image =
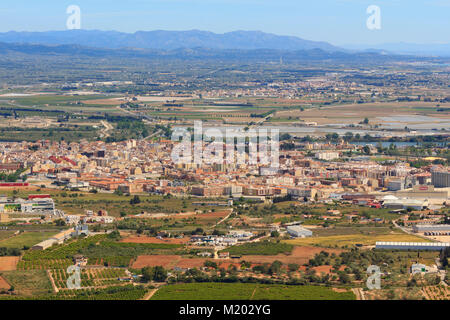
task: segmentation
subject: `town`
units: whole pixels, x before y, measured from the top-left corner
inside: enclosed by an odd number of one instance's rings
[[[306,40],[295,36],[297,23],[310,22],[302,31],[316,36],[323,26],[317,15],[276,22],[277,31],[290,23],[283,36],[259,31],[234,31],[221,34],[199,30],[122,32],[141,26],[161,28],[199,16],[205,23],[218,12],[237,16],[248,9],[226,11],[224,6],[205,15],[199,2],[194,15],[189,1],[171,1],[169,14],[158,13],[166,4],[140,10],[149,3],[126,2],[126,16],[120,14],[121,3],[113,3],[114,16],[94,9],[95,4],[69,7],[70,31],[0,32],[0,301],[27,300],[173,300],[450,300],[450,60],[442,28],[449,20],[420,24],[420,32],[405,35],[419,39],[428,29],[425,45],[406,43],[360,48],[353,37],[391,43],[384,35],[395,36],[388,23],[390,3],[383,4],[383,28],[366,31],[354,26],[368,18],[363,4],[359,19],[347,16],[322,33],[356,47],[339,46],[323,41]],[[231,30],[259,21],[265,26],[290,6],[268,4],[252,4],[253,18],[240,20]],[[333,15],[358,11],[361,4],[342,2]],[[10,19],[0,19],[0,29],[25,30],[25,26],[13,27],[13,13]],[[105,19],[115,23],[95,30],[79,30],[85,21],[92,28]],[[45,23],[55,18],[40,10],[38,30],[45,30]],[[256,15],[269,7],[270,15],[260,18]],[[306,1],[295,15],[306,13]],[[167,315],[180,308],[164,307]],[[228,6],[245,6],[241,0]],[[35,8],[55,1],[42,1]],[[214,25],[227,18],[207,22]]]

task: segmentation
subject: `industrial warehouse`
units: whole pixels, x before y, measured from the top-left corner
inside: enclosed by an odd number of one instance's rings
[[[5,196],[1,195],[0,198],[0,213],[14,213],[37,214],[55,214],[55,207],[53,199],[48,195],[29,195],[27,199],[13,198],[9,198]]]
[[[376,242],[376,249],[380,249],[409,250],[422,250],[439,251],[443,249],[450,248],[450,243],[437,243],[417,242]]]
[[[421,225],[417,224],[419,225],[414,225],[412,228],[415,233],[422,233],[426,235],[450,235],[450,225],[446,224],[434,225]]]
[[[290,235],[293,237],[303,237],[301,238],[307,237],[311,237],[313,234],[313,232],[309,230],[298,225],[293,225],[295,226],[289,226],[286,228],[289,235]]]

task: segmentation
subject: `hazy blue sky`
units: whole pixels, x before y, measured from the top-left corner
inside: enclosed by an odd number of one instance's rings
[[[123,1],[105,0],[0,0],[0,32],[11,31],[32,31],[65,30],[67,17],[66,8],[72,4],[80,6],[82,13],[82,29],[114,30],[128,32],[140,30],[184,30],[197,29],[221,33],[237,30],[259,30],[277,34],[298,36],[306,39],[327,41],[336,44],[366,43],[371,44],[391,42],[440,43],[450,43],[450,0],[127,0]],[[378,5],[381,9],[381,30],[367,30],[366,23],[368,16],[366,10],[369,5]]]

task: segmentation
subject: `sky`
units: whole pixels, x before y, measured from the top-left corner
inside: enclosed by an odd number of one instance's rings
[[[336,45],[359,44],[377,44],[397,42],[420,43],[450,43],[450,0],[128,0],[124,1],[104,0],[0,0],[0,32],[15,31],[37,31],[64,30],[69,16],[66,12],[68,5],[78,5],[81,10],[81,29],[112,30],[127,32],[161,30],[190,30],[194,29],[222,33],[239,30],[257,30],[276,34],[297,36],[308,40],[325,41]],[[369,30],[365,24],[370,15],[366,11],[371,4],[380,7],[381,29]]]

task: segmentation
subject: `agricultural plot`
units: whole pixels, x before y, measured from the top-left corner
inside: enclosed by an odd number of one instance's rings
[[[7,239],[0,242],[0,247],[13,248],[17,248],[21,249],[25,246],[30,247],[42,241],[47,239],[56,234],[56,232],[25,232],[18,235]]]
[[[171,285],[163,287],[156,292],[151,300],[247,300],[355,300],[354,294],[348,291],[338,292],[330,288],[317,286],[295,286],[273,285],[247,284],[237,283],[191,283],[187,284],[181,284]]]
[[[186,213],[198,210],[207,210],[218,209],[211,206],[193,205],[194,200],[181,199],[177,198],[164,198],[163,196],[149,195],[139,195],[141,203],[132,205],[130,201],[134,196],[118,195],[114,194],[98,193],[96,194],[75,192],[79,195],[82,194],[82,196],[73,197],[67,196],[71,194],[70,192],[64,193],[60,192],[54,195],[55,203],[62,210],[71,214],[77,214],[82,210],[91,210],[95,211],[102,210],[106,210],[112,216],[118,217],[123,213],[130,216],[140,214],[143,212],[151,213],[158,213],[175,214],[164,218],[178,218],[177,213],[184,212]],[[198,215],[198,219],[207,220],[214,222],[219,221],[223,214],[210,214]]]
[[[357,123],[366,117],[371,118],[371,123],[382,124],[389,121],[384,119],[385,115],[409,116],[420,115],[433,116],[437,120],[442,117],[448,119],[448,114],[443,115],[436,110],[435,103],[429,102],[416,102],[387,102],[356,104],[335,105],[318,108],[312,108],[302,111],[298,110],[283,110],[276,112],[274,117],[285,119],[290,117],[293,118],[299,117],[306,122],[315,122],[319,124],[346,124]],[[447,107],[448,103],[441,106]]]
[[[268,263],[272,263],[277,260],[285,264],[295,264],[302,265],[306,263],[316,255],[323,251],[333,254],[339,255],[343,251],[339,249],[330,249],[317,247],[299,246],[295,246],[291,253],[287,254],[267,255],[247,255],[242,259],[248,262],[261,264]]]
[[[74,255],[81,254],[87,257],[89,265],[120,267],[128,267],[132,261],[140,255],[170,252],[176,252],[183,246],[180,244],[154,243],[130,243],[116,242],[109,239],[107,235],[97,235],[83,239],[75,240],[68,243],[57,245],[42,251],[26,251],[26,252],[17,266],[19,270],[36,270],[59,269],[64,269],[73,264],[72,259]]]
[[[423,286],[422,291],[427,300],[450,300],[450,289],[446,286],[427,286],[429,287],[424,287]]]
[[[409,288],[403,287],[396,287],[389,289],[373,290],[369,290],[364,292],[364,300],[420,300],[427,299],[422,288],[418,287]]]
[[[136,261],[133,262],[132,267],[134,269],[139,269],[145,267],[149,267],[162,266],[165,268],[170,268],[176,265],[176,263],[180,261],[181,257],[176,255],[142,255],[137,258]]]
[[[39,140],[64,141],[70,142],[77,141],[81,139],[96,140],[99,134],[98,130],[88,126],[83,126],[81,127],[61,128],[57,127],[51,128],[24,128],[18,127],[0,128],[0,141],[5,141],[10,142],[14,141],[19,142],[24,141],[35,142]]]
[[[20,270],[45,270],[55,268],[67,269],[70,265],[73,265],[72,259],[66,258],[68,259],[34,259],[20,260],[17,265],[17,269]]]
[[[61,291],[55,296],[50,296],[49,299],[56,300],[138,300],[142,299],[147,291],[146,289],[140,286],[127,285],[125,286],[118,286],[101,289],[67,290]]]
[[[401,233],[394,233],[390,234],[373,235],[355,234],[343,235],[329,236],[325,236],[287,240],[283,242],[294,245],[318,246],[329,247],[344,247],[353,246],[357,244],[368,245],[375,245],[376,242],[381,241],[408,242],[430,242],[422,238],[407,234]]]
[[[166,244],[185,244],[189,242],[189,238],[184,238],[178,239],[180,238],[174,238],[160,239],[156,237],[138,236],[130,236],[128,237],[123,239],[119,242],[128,243],[145,243]]]
[[[0,276],[0,292],[5,290],[9,290],[10,289],[10,285],[9,284],[4,278]]]
[[[143,298],[147,290],[141,286],[125,285],[127,286],[116,286],[105,288],[94,288],[75,290],[63,290],[56,294],[49,293],[45,294],[29,296],[0,296],[0,300],[139,300]]]
[[[317,228],[313,229],[314,235],[319,236],[330,236],[349,235],[353,235],[358,234],[371,236],[382,235],[387,235],[392,233],[392,229],[388,227],[380,226],[371,227],[361,226],[340,226],[338,225],[332,228]]]
[[[141,255],[150,254],[154,254],[175,253],[183,246],[178,244],[166,244],[144,243],[128,243],[107,241],[103,241],[98,245],[94,246],[90,246],[81,251],[81,253],[88,257],[92,263],[94,260],[96,265],[103,263],[103,265],[122,267],[128,267],[131,260]]]
[[[35,296],[49,294],[52,292],[52,287],[49,279],[45,270],[32,270],[22,271],[16,270],[18,271],[12,271],[2,272],[2,275],[9,284],[14,287],[17,293],[22,296]]]
[[[125,269],[113,268],[81,268],[81,288],[101,287],[119,285],[124,284],[124,282],[118,279],[127,277]],[[50,271],[53,279],[57,288],[61,290],[67,289],[67,280],[70,276],[65,269],[54,269]]]
[[[287,254],[291,252],[293,248],[292,244],[284,243],[279,243],[269,242],[259,242],[247,243],[242,245],[238,245],[222,250],[224,252],[228,252],[232,255],[276,255],[281,253],[285,253]]]
[[[15,232],[16,231],[8,230],[0,230],[0,242],[13,236]]]
[[[0,257],[0,271],[11,271],[16,270],[18,262],[20,257],[16,256],[12,257]]]
[[[51,260],[70,259],[81,250],[90,246],[90,245],[94,246],[101,241],[106,239],[106,235],[95,235],[97,236],[90,237],[76,241],[73,241],[67,244],[56,245],[52,247],[42,251],[27,251],[21,260],[33,262],[31,261]]]

